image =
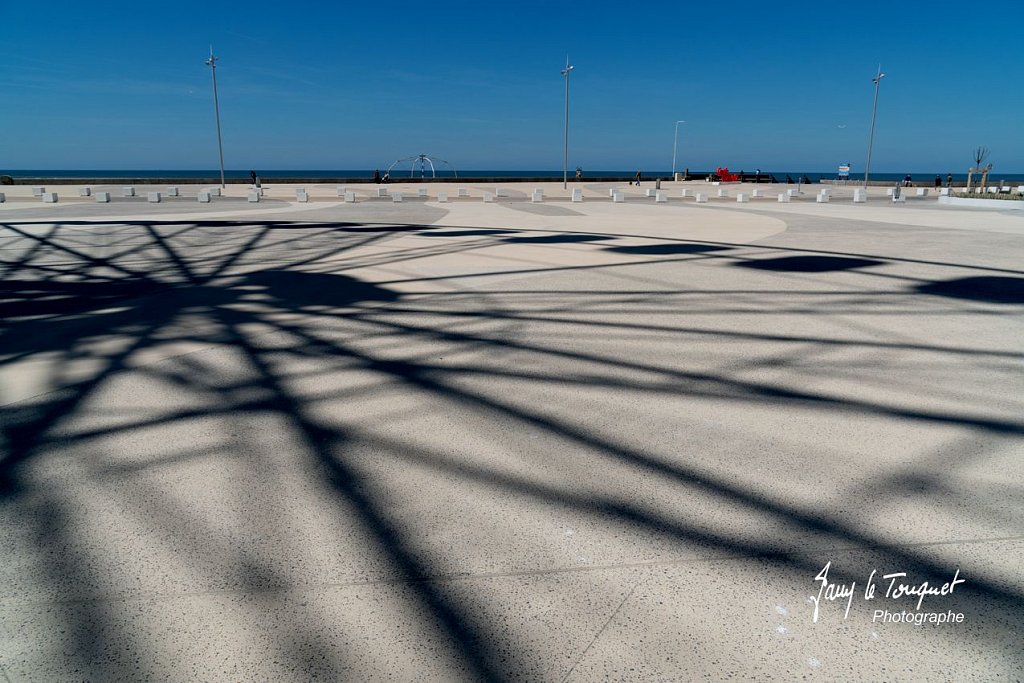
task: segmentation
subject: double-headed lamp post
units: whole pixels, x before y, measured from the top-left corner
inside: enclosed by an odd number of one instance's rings
[[[875,86],[874,98],[872,115],[866,164],[865,168],[864,187],[866,193],[868,185],[871,159],[876,118],[879,88],[880,80],[886,76],[881,72],[881,68],[879,64],[876,76],[872,79]]]
[[[215,69],[216,71],[216,62],[218,58],[214,56],[213,50],[211,44],[210,51],[210,58],[204,62],[211,67],[215,108],[215,112],[217,136],[220,164],[221,186],[223,190],[226,186],[225,181],[224,165],[219,114],[219,108]]]
[[[684,120],[680,120],[675,122],[675,132],[673,149],[672,172],[673,180],[675,180],[676,170],[676,157],[678,142],[678,132],[679,124],[687,122]]]
[[[565,68],[560,72],[564,76],[565,84],[565,113],[564,136],[563,176],[563,189],[567,189],[568,155],[569,105],[569,73],[574,70],[574,66],[570,66],[567,55]]]

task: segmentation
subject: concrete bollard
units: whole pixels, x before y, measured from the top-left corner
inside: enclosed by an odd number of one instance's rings
[[[625,202],[624,195],[621,191],[615,191],[612,195],[612,201],[615,203],[621,203]]]
[[[448,203],[448,193],[443,191],[439,191],[437,197],[437,201],[440,203]]]
[[[940,188],[940,196],[949,196],[950,194],[950,188],[944,187],[945,188]]]
[[[927,188],[917,188],[916,192],[916,196],[921,197],[927,197],[929,193],[929,189]]]
[[[582,190],[577,188],[572,190],[572,197],[571,201],[577,203],[582,202],[583,200]]]
[[[42,201],[45,203],[58,203],[58,197],[57,193],[53,192],[45,192],[42,196]]]
[[[296,201],[304,203],[308,201],[308,195],[307,191],[303,188],[298,188],[300,189],[296,189]]]
[[[32,187],[32,195],[36,197],[42,197],[45,191],[45,187],[41,187],[37,186],[38,187]]]
[[[0,203],[5,203],[6,201],[6,197],[4,193],[0,192]]]
[[[344,197],[346,192],[346,188],[342,186],[338,186],[336,189],[336,196],[340,198]]]
[[[95,195],[95,199],[97,203],[109,203],[111,200],[111,196],[109,192],[97,192]]]
[[[791,196],[789,192],[785,192],[783,193],[779,193],[778,198],[778,203],[787,203],[791,201]]]
[[[356,199],[355,197],[355,193],[351,191],[346,191],[344,197],[344,201],[347,203],[355,203]]]
[[[798,194],[798,190],[794,189],[789,189],[785,192],[787,193],[788,197],[792,198],[792,197],[797,195]]]
[[[160,203],[161,199],[161,196],[159,192],[147,192],[147,201],[151,203]]]
[[[217,197],[222,196],[222,190],[218,186],[213,188],[208,188],[208,192],[210,193],[211,197]]]
[[[260,200],[260,195],[259,191],[255,189],[248,190],[247,199],[249,203],[258,203]]]
[[[467,197],[469,196],[469,192],[467,188],[458,188],[457,191],[457,197]]]
[[[648,197],[655,197],[656,195],[657,190],[654,188],[647,188],[644,194]]]
[[[751,196],[754,198],[760,198],[765,196],[763,190],[757,189],[753,189],[752,192]]]
[[[854,203],[866,203],[867,199],[867,195],[866,190],[862,189],[855,189],[853,199]]]
[[[540,203],[544,201],[543,193],[543,189],[535,189],[532,193],[531,201],[535,203]]]
[[[886,189],[886,195],[890,197],[894,196],[895,189],[896,188],[890,187]]]
[[[504,188],[497,188],[495,191],[495,196],[497,197],[506,198],[510,196],[508,190]]]
[[[668,197],[667,199],[667,194],[663,191],[659,190],[655,192],[655,203],[667,203]]]
[[[377,190],[377,197],[380,198],[388,196],[388,188],[384,187],[378,187]]]
[[[748,196],[747,194],[743,193],[738,193],[736,197],[737,204],[738,203],[746,203],[749,201]]]
[[[823,191],[818,193],[816,197],[816,203],[828,203],[830,199],[830,195]]]
[[[722,198],[727,197],[729,196],[728,191],[728,190],[724,188],[720,188],[717,192],[717,197]]]
[[[135,188],[131,186],[122,187],[122,197],[134,197],[136,193],[135,192]]]
[[[79,189],[79,196],[86,197],[92,196],[91,195],[91,188],[87,187],[84,187]]]
[[[683,188],[681,191],[680,195],[682,198],[686,198],[690,196],[689,192],[690,192],[688,188]]]
[[[906,201],[906,195],[902,194],[898,195],[900,196],[894,195],[892,197],[892,202],[895,203],[905,203]]]
[[[708,195],[701,193],[696,193],[695,198],[697,203],[708,203]]]
[[[494,197],[493,193],[485,191],[483,194],[483,202],[487,203],[491,203],[494,201]]]
[[[426,198],[428,197],[428,193],[427,188],[417,188],[417,197],[422,198]]]
[[[391,194],[393,203],[403,203],[403,196],[401,192],[395,192]]]
[[[165,194],[169,197],[179,197],[179,191],[178,187],[168,187]]]
[[[198,202],[203,203],[211,203],[211,190],[202,190],[198,193],[197,198]]]
[[[612,198],[616,192],[617,190],[614,188],[609,188],[609,197]]]

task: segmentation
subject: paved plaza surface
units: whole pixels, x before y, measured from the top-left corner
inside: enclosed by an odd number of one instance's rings
[[[744,205],[703,183],[667,183],[664,204],[622,184],[625,202],[612,203],[605,183],[583,183],[584,202],[572,203],[559,183],[545,184],[545,202],[530,202],[533,185],[518,184],[489,204],[481,196],[497,188],[467,182],[468,198],[394,185],[405,201],[377,198],[375,185],[354,186],[358,201],[345,204],[332,186],[309,187],[310,202],[295,202],[294,186],[269,187],[261,204],[249,204],[242,186],[200,205],[193,187],[159,204],[116,196],[106,205],[59,187],[60,202],[44,205],[23,186],[6,187],[0,227],[0,681],[375,680],[412,681],[1022,680],[1024,662],[1024,212],[941,207],[932,195],[894,206],[877,187],[865,205],[851,202],[853,189],[837,188],[830,203],[815,203],[813,187],[787,204],[775,200],[783,185]],[[712,192],[705,205],[679,196],[682,187]]]

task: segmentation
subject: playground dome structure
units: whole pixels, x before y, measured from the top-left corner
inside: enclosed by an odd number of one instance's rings
[[[457,172],[448,161],[424,154],[420,154],[399,159],[392,163],[387,169],[388,175],[397,166],[406,162],[410,162],[410,177],[415,177],[418,164],[420,178],[425,178],[425,172],[428,166],[430,168],[432,178],[436,178],[436,173],[435,162],[441,163],[448,167],[456,178],[458,177]]]

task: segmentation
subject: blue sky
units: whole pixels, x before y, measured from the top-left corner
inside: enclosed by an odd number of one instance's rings
[[[303,3],[299,2],[33,3],[0,0],[0,39],[5,49],[0,65],[0,169],[212,169],[218,166],[209,68],[203,63],[212,42],[219,59],[217,72],[226,167],[237,169],[355,169],[385,167],[397,158],[424,152],[450,161],[458,169],[561,169],[565,85],[559,72],[567,53],[576,68],[571,77],[570,166],[593,170],[670,169],[675,120],[682,119],[677,167],[827,171],[846,160],[863,172],[876,66],[884,67],[872,169],[881,172],[966,172],[974,146],[988,146],[996,172],[1024,172],[1024,59],[1020,4],[993,1],[977,12],[964,3],[608,3],[473,2]]]

